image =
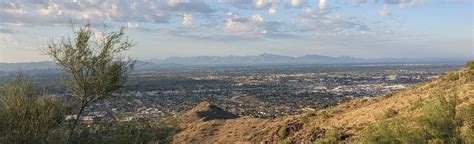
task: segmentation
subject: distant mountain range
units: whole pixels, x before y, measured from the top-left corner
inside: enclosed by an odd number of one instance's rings
[[[280,55],[270,54],[260,54],[262,55],[250,56],[207,56],[185,57],[171,57],[161,60],[152,60],[146,61],[158,64],[170,64],[193,65],[254,65],[277,64],[343,64],[366,63],[441,63],[464,62],[468,60],[460,59],[411,59],[393,58],[371,59],[365,59],[346,56],[335,57],[312,54],[299,57],[284,56]]]
[[[295,57],[270,54],[261,54],[254,56],[207,56],[185,57],[170,57],[162,60],[154,59],[156,60],[138,61],[136,62],[137,69],[152,69],[154,68],[192,66],[227,66],[232,65],[236,66],[255,65],[267,65],[290,64],[352,64],[375,63],[447,63],[464,63],[469,59],[410,59],[394,58],[372,59],[365,59],[346,56],[335,57],[319,55],[307,55],[299,57]],[[57,69],[56,63],[49,61],[44,61],[42,62],[12,63],[0,63],[0,71],[36,70],[39,69]]]
[[[43,61],[41,62],[33,62],[15,63],[0,63],[0,71],[24,71],[42,69],[57,69],[57,66],[55,62],[49,61]]]
[[[171,64],[171,63],[175,64],[190,65],[250,65],[273,64],[322,64],[345,63],[358,63],[363,62],[366,60],[357,58],[349,57],[333,57],[318,55],[307,55],[300,57],[294,57],[278,55],[270,54],[263,54],[255,56],[208,56],[186,57],[171,57],[161,60],[152,60],[148,61],[158,64],[162,64],[166,63]]]

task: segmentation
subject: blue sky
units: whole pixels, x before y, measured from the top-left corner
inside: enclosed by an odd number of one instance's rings
[[[316,54],[332,56],[350,56],[364,58],[380,58],[384,57],[403,58],[474,58],[473,37],[473,0],[135,0],[109,0],[105,1],[93,0],[0,0],[0,62],[21,62],[50,60],[39,50],[53,40],[57,40],[64,36],[71,36],[71,29],[68,24],[70,20],[77,24],[91,23],[98,37],[103,24],[107,24],[109,30],[125,26],[127,35],[139,44],[129,51],[130,56],[139,59],[160,59],[173,56],[204,56],[255,55],[266,53],[294,56],[301,56],[307,54]]]

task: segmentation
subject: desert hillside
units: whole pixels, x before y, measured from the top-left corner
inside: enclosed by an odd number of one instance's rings
[[[431,82],[418,85],[406,90],[392,95],[368,98],[362,98],[353,100],[339,105],[333,108],[310,112],[299,115],[280,117],[272,119],[265,119],[246,117],[238,117],[226,112],[219,108],[206,102],[201,103],[195,108],[189,111],[181,117],[181,123],[182,131],[175,136],[174,143],[237,143],[278,142],[312,142],[326,137],[332,133],[336,128],[339,132],[338,141],[342,141],[349,142],[358,140],[360,136],[368,126],[380,120],[386,111],[392,110],[396,110],[397,114],[395,117],[415,117],[420,115],[423,105],[429,105],[435,101],[434,95],[448,91],[454,91],[457,96],[458,103],[457,107],[461,108],[474,103],[474,70],[466,68],[441,77]]]

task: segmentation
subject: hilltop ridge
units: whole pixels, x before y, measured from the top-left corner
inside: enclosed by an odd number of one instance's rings
[[[337,141],[351,142],[359,140],[364,132],[371,125],[380,121],[380,117],[388,111],[392,110],[396,111],[395,118],[412,117],[416,117],[420,115],[423,107],[431,105],[435,100],[434,96],[441,92],[452,91],[456,92],[458,103],[456,110],[474,104],[474,66],[457,71],[452,72],[433,81],[415,86],[409,89],[391,95],[367,98],[360,98],[339,105],[335,107],[316,111],[312,111],[297,115],[279,117],[271,119],[266,119],[247,117],[236,117],[229,119],[213,119],[205,121],[196,121],[192,123],[188,123],[187,127],[182,127],[182,131],[174,137],[174,143],[230,143],[249,142],[253,143],[266,142],[312,142],[326,138],[337,133]],[[190,115],[194,110],[190,110],[184,115]],[[205,103],[198,106],[209,105],[209,103]]]

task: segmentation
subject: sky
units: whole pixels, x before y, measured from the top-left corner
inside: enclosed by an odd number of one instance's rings
[[[474,59],[473,0],[0,0],[0,62],[26,62],[51,60],[40,51],[50,42],[59,40],[63,37],[72,36],[71,22],[78,27],[90,22],[97,38],[104,30],[116,30],[123,26],[129,38],[138,44],[127,52],[129,56],[140,60],[159,59],[175,56],[185,57],[192,56],[228,56],[257,55],[265,53],[292,56],[301,56],[309,54],[315,54],[331,56],[349,56],[361,58],[465,58]]]

